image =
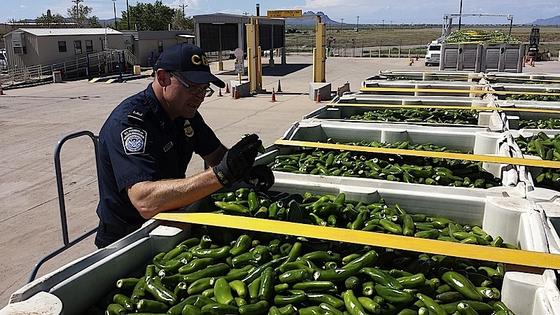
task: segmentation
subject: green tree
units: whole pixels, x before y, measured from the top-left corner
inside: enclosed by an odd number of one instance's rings
[[[65,18],[61,15],[60,14],[56,14],[52,15],[47,13],[48,14],[43,14],[35,19],[35,20],[38,25],[49,26],[53,25],[62,24],[65,22]]]
[[[138,31],[149,30],[153,31],[162,30],[167,30],[169,25],[172,21],[175,14],[175,10],[165,5],[159,0],[154,3],[138,3],[135,5],[129,7],[130,17],[130,28],[135,30],[135,24]],[[128,29],[128,16],[126,11],[122,11],[122,18],[119,24],[119,29]]]
[[[171,25],[172,29],[177,30],[190,30],[194,29],[194,22],[192,18],[190,17],[184,17],[183,14],[182,10],[176,9],[173,17]]]
[[[80,27],[100,27],[99,19],[95,16],[90,16],[93,9],[86,5],[78,5],[77,9],[75,5],[67,9],[68,16]]]

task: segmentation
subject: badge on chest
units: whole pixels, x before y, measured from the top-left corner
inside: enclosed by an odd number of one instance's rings
[[[194,130],[191,125],[189,121],[187,120],[185,120],[184,125],[184,132],[185,136],[190,138],[194,136]]]
[[[127,155],[136,154],[141,154],[145,152],[147,133],[144,129],[129,127],[121,132],[121,138],[124,150]]]

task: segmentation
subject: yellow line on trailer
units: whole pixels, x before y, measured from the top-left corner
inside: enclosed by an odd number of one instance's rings
[[[401,108],[406,109],[429,109],[462,110],[489,111],[502,111],[539,113],[556,114],[560,114],[560,110],[549,109],[531,108],[502,107],[495,107],[473,106],[456,106],[434,105],[410,105],[388,104],[371,104],[349,103],[330,103],[326,106],[337,107],[360,107],[383,108],[388,108],[397,110]]]
[[[418,252],[480,260],[540,268],[555,269],[560,269],[560,255],[477,245],[457,243],[428,239],[417,238],[406,236],[386,234],[382,233],[312,225],[264,219],[228,215],[212,213],[160,213],[154,218],[160,220],[180,222],[255,231],[284,235],[288,235],[344,242]]]
[[[277,145],[314,148],[336,150],[385,154],[411,156],[419,157],[436,158],[470,161],[491,163],[496,164],[507,164],[549,168],[560,169],[560,161],[526,159],[522,158],[508,157],[493,155],[471,154],[459,153],[443,152],[416,150],[388,148],[371,147],[351,145],[291,140],[280,139],[274,142]]]
[[[453,93],[476,94],[485,94],[508,95],[532,95],[555,96],[560,96],[560,93],[556,92],[545,92],[523,91],[504,91],[476,90],[472,89],[466,90],[449,89],[427,88],[404,88],[382,87],[363,87],[359,89],[362,92],[408,92],[431,93]]]

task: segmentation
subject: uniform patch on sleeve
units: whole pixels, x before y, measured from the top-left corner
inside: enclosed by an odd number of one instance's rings
[[[144,129],[129,127],[121,132],[121,137],[124,151],[127,155],[134,154],[141,154],[145,152],[147,133]]]

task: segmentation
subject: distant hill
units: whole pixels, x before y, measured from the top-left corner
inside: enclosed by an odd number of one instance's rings
[[[532,22],[532,24],[537,25],[545,26],[556,25],[560,25],[560,15],[554,17],[543,19],[538,19]]]
[[[298,25],[311,26],[315,24],[315,19],[313,18],[317,15],[321,17],[322,22],[323,22],[328,25],[341,25],[341,23],[333,20],[329,18],[329,16],[324,13],[320,11],[316,12],[316,13],[312,11],[307,11],[303,13],[303,15],[308,18],[287,18],[286,20],[286,24],[289,25]]]

